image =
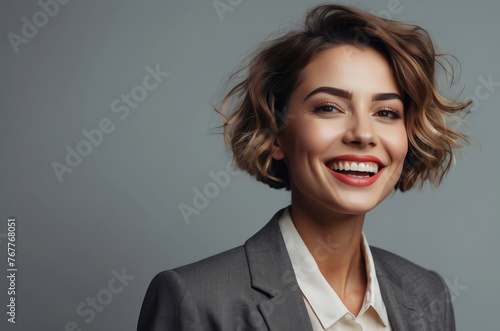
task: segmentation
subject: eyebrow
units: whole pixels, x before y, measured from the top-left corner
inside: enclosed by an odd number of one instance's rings
[[[396,99],[401,100],[399,101],[403,102],[403,99],[399,94],[395,93],[380,93],[373,95],[372,100],[373,101],[379,101]]]
[[[317,88],[311,92],[305,97],[304,102],[313,95],[319,93],[325,93],[343,98],[351,100],[353,93],[349,91],[342,89],[331,87],[322,86]],[[372,101],[379,101],[397,99],[403,102],[403,98],[397,93],[377,93],[372,96]]]
[[[352,97],[352,92],[345,90],[337,88],[331,87],[322,86],[317,88],[311,92],[305,97],[304,101],[305,101],[313,95],[318,93],[322,93],[323,92],[332,95],[338,96],[350,100]]]

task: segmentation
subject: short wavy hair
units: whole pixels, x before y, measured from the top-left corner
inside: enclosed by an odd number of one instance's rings
[[[403,94],[406,130],[408,139],[408,150],[401,175],[394,189],[404,192],[420,183],[420,190],[427,179],[436,188],[454,163],[454,147],[458,151],[468,143],[467,135],[448,125],[445,119],[455,114],[469,113],[470,100],[462,102],[445,98],[437,89],[437,70],[440,66],[453,84],[454,69],[446,56],[456,57],[450,54],[437,54],[431,38],[427,32],[419,26],[378,17],[364,11],[340,5],[322,4],[307,11],[302,28],[287,32],[280,37],[262,42],[243,62],[242,66],[229,77],[226,85],[246,70],[243,80],[232,88],[224,97],[219,108],[214,107],[215,111],[224,118],[223,131],[226,148],[231,149],[236,167],[247,172],[258,180],[276,189],[291,189],[289,173],[283,160],[275,160],[272,156],[272,147],[286,123],[286,106],[290,94],[299,84],[302,70],[316,54],[337,45],[354,45],[360,48],[372,47],[384,55],[390,63]],[[231,103],[233,110],[228,119],[224,114]],[[451,71],[444,64],[449,64]]]

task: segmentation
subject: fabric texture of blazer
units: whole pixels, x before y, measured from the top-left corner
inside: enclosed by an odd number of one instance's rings
[[[305,305],[278,223],[284,208],[276,213],[266,225],[243,245],[191,264],[161,272],[154,277],[147,290],[142,306],[138,322],[138,331],[216,331],[268,330],[273,331],[313,331]],[[428,270],[396,255],[375,247],[370,247],[375,264],[376,274],[392,328],[396,331],[455,331],[455,321],[449,290],[442,277],[433,271]]]

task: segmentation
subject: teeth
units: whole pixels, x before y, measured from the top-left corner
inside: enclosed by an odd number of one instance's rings
[[[378,171],[379,166],[377,163],[373,162],[362,162],[342,161],[336,161],[329,165],[330,169],[337,171],[337,170],[342,171],[342,170],[346,171],[350,171],[369,172],[376,174]],[[360,177],[361,176],[351,175],[352,176]]]

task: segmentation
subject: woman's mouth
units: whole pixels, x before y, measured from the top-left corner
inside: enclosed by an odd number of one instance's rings
[[[385,167],[381,162],[374,162],[374,157],[364,157],[373,159],[369,161],[365,160],[360,161],[344,160],[338,158],[328,162],[325,165],[333,176],[338,180],[347,185],[358,187],[366,187],[374,184],[381,175]]]

